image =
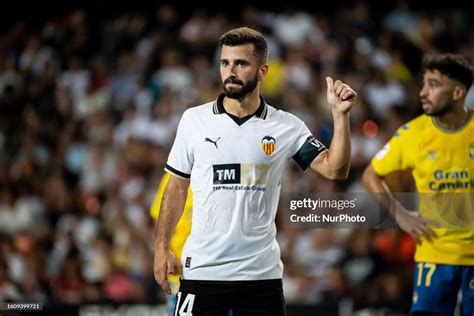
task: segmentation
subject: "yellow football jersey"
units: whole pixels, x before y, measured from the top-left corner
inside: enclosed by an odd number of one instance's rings
[[[191,230],[192,216],[192,193],[190,187],[188,190],[188,195],[183,213],[176,227],[171,239],[171,251],[176,255],[177,259],[181,261],[181,256],[183,247],[188,236]],[[156,195],[154,201],[150,210],[150,214],[152,218],[156,220],[158,217],[165,188],[170,178],[169,173],[165,173],[162,178],[158,187]],[[179,281],[179,275],[171,275],[170,280],[175,282]]]
[[[416,249],[415,260],[444,264],[465,265],[474,265],[474,170],[474,121],[472,111],[470,111],[465,123],[459,128],[455,130],[447,130],[438,125],[432,117],[423,114],[399,128],[386,145],[376,154],[371,163],[373,168],[378,175],[383,176],[398,170],[411,169],[419,195],[419,210],[420,216],[437,222],[440,228],[433,229],[440,236],[432,243],[424,241]]]

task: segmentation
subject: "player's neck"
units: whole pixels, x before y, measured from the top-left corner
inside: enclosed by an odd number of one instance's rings
[[[248,95],[241,99],[231,99],[227,97],[224,98],[223,103],[226,112],[233,115],[241,118],[255,113],[260,105],[260,99],[258,89],[255,89],[252,93]]]
[[[460,107],[455,107],[455,109],[446,113],[442,115],[438,116],[435,117],[436,123],[441,127],[445,129],[457,129],[463,125],[464,124],[465,124],[467,117],[468,119],[469,112],[467,108],[463,106],[458,106]]]

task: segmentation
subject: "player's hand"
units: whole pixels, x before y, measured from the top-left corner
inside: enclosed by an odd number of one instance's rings
[[[338,113],[344,114],[350,111],[357,98],[357,93],[348,85],[339,80],[333,81],[332,77],[326,77],[327,89],[327,102],[331,105],[332,109]]]
[[[174,254],[169,250],[161,249],[155,249],[154,264],[154,275],[155,279],[160,286],[167,294],[171,294],[171,289],[167,279],[167,274],[176,274],[180,272],[180,264]]]
[[[438,237],[436,234],[428,225],[437,226],[437,224],[427,219],[423,219],[416,213],[412,212],[402,209],[398,209],[396,213],[396,220],[401,229],[407,233],[415,240],[417,244],[421,244],[423,238],[432,243],[434,239]]]

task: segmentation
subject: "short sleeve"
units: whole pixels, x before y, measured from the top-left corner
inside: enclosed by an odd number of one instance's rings
[[[175,139],[166,164],[165,169],[168,172],[176,176],[183,178],[189,179],[190,177],[193,164],[194,160],[193,155],[193,151],[191,146],[192,142],[190,140],[189,127],[192,123],[190,120],[190,116],[188,111],[185,111],[179,123]]]
[[[374,170],[379,176],[384,176],[398,170],[405,170],[411,167],[411,162],[410,155],[415,149],[412,133],[408,130],[408,125],[404,125],[398,129],[392,137],[376,155],[372,158],[371,164]]]

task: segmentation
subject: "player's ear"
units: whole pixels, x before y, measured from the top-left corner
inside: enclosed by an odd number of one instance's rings
[[[258,74],[258,80],[261,81],[263,80],[268,72],[268,64],[266,64],[264,65],[259,67]]]
[[[466,88],[462,85],[456,85],[453,90],[453,100],[456,101],[460,100],[461,99],[465,96],[466,92]]]

